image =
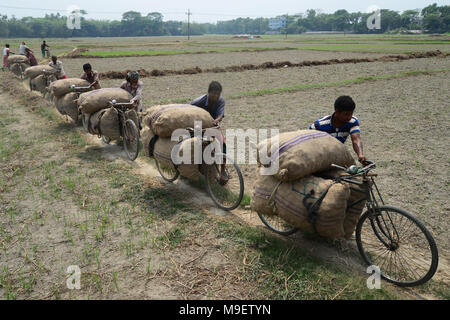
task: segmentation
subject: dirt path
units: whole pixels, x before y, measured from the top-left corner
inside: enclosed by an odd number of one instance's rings
[[[56,297],[67,298],[154,298],[163,299],[207,297],[248,299],[256,296],[255,289],[234,269],[237,261],[229,256],[231,251],[216,250],[225,240],[218,239],[206,225],[195,232],[203,234],[202,241],[191,239],[180,248],[168,251],[180,229],[176,221],[165,220],[149,223],[134,205],[120,200],[123,196],[117,186],[125,185],[119,172],[129,170],[130,177],[140,175],[134,181],[147,181],[155,187],[151,194],[163,192],[163,200],[173,194],[192,206],[227,220],[233,220],[263,229],[262,224],[254,213],[241,209],[229,213],[216,208],[206,193],[193,187],[181,180],[172,185],[163,182],[155,168],[141,157],[134,164],[127,160],[121,146],[113,144],[105,145],[96,137],[83,132],[81,127],[76,128],[82,135],[87,143],[77,140],[76,135],[71,136],[73,147],[67,146],[66,138],[58,137],[58,130],[69,132],[75,127],[58,116],[49,122],[31,112],[26,112],[18,103],[2,93],[0,97],[0,106],[7,106],[8,117],[19,121],[9,124],[8,130],[17,136],[18,142],[35,140],[34,150],[6,164],[14,171],[24,163],[30,166],[24,175],[24,179],[17,182],[18,190],[27,190],[19,197],[14,190],[8,189],[2,196],[0,204],[3,212],[17,211],[25,213],[19,225],[12,220],[3,224],[2,229],[19,236],[14,240],[3,242],[9,255],[9,261],[17,261],[15,268],[6,274],[11,283],[15,283],[14,273],[30,280],[34,287],[31,297],[48,298]],[[342,252],[334,245],[307,238],[298,232],[291,240],[292,245],[299,246],[312,255],[348,271],[363,275],[365,269],[355,251],[354,245],[349,244],[350,250]],[[77,295],[62,287],[67,260],[81,265],[90,287],[81,295]],[[209,283],[198,289],[185,279],[188,274],[194,274],[199,283]],[[152,246],[143,251],[136,248],[137,244],[148,242],[148,230],[152,233]],[[125,220],[131,217],[138,226],[144,226],[148,229],[129,230]],[[222,270],[222,275],[218,277],[210,274],[211,267]],[[107,173],[113,175],[112,185],[118,185],[111,189],[111,182],[101,175]],[[411,298],[426,298],[413,292],[407,294]],[[22,240],[20,228],[30,230]],[[44,239],[53,245],[48,248],[41,247]],[[13,244],[19,244],[17,252],[12,252]],[[32,276],[33,271],[42,277],[38,280]],[[72,185],[71,180],[77,180],[80,187]],[[100,190],[108,190],[107,200]],[[100,214],[109,207],[108,215]],[[65,213],[63,219],[59,213],[62,209]],[[95,164],[95,172],[91,168],[90,163]],[[126,213],[114,213],[116,209]],[[195,266],[189,263],[198,260]],[[33,257],[28,256],[30,252],[34,252]],[[53,133],[52,139],[47,135]]]

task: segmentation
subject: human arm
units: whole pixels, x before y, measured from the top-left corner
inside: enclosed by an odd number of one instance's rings
[[[224,99],[220,99],[218,102],[219,104],[216,111],[216,116],[213,122],[213,123],[216,127],[219,123],[224,117],[225,104],[225,100]]]
[[[367,159],[364,155],[363,152],[363,148],[362,141],[360,136],[360,132],[356,132],[352,134],[351,135],[351,136],[353,148],[358,157],[359,162],[364,165],[367,165]]]
[[[136,102],[140,101],[142,97],[143,83],[139,81],[137,87],[135,96],[129,101],[131,102]]]

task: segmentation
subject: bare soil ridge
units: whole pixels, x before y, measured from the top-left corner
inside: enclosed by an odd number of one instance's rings
[[[376,58],[350,58],[325,60],[303,61],[297,63],[293,63],[289,61],[277,62],[267,62],[257,65],[252,64],[236,65],[226,67],[202,68],[198,67],[175,70],[164,70],[154,69],[150,71],[143,69],[137,70],[141,77],[154,77],[176,75],[184,75],[204,73],[214,73],[235,72],[239,72],[251,70],[278,69],[290,67],[300,67],[325,65],[359,63],[382,62],[397,62],[406,60],[439,57],[445,58],[450,55],[442,52],[439,50],[434,51],[422,52],[417,52],[409,54],[397,55],[389,55]],[[133,70],[128,70],[121,71],[113,71],[103,72],[99,74],[102,79],[124,79],[128,71],[129,72]],[[78,57],[78,55],[70,57]]]

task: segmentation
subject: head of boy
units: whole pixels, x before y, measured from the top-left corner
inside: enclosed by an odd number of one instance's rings
[[[11,46],[8,44],[6,44],[5,47],[8,48]]]
[[[88,63],[87,63],[83,65],[83,70],[86,74],[90,74],[92,71],[92,66]]]
[[[347,123],[351,120],[356,106],[354,101],[353,100],[350,96],[341,96],[335,101],[334,108],[335,108],[334,119],[337,123],[342,125],[343,124]]]
[[[220,83],[216,81],[212,81],[209,85],[208,92],[208,104],[215,104],[219,99],[221,95],[222,89],[222,87]]]
[[[54,64],[56,64],[57,60],[57,56],[52,56],[51,59]]]

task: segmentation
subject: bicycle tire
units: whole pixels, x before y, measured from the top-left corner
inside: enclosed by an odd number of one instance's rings
[[[170,169],[173,171],[173,175],[171,176],[166,172],[163,169],[164,165],[163,167],[159,162],[159,161],[156,156],[155,158],[154,158],[157,169],[163,179],[168,182],[173,182],[178,179],[178,178],[180,175],[180,173],[174,165],[172,163],[173,169]]]
[[[377,265],[377,259],[372,256],[379,253],[379,259],[383,256],[389,257],[389,263],[387,266],[385,261],[379,266],[382,278],[387,281],[402,287],[411,287],[421,285],[430,280],[434,275],[437,269],[439,260],[437,247],[434,238],[421,221],[405,210],[389,206],[380,206],[375,213],[368,210],[363,214],[358,222],[356,230],[356,238],[358,249],[363,259],[367,265]],[[425,240],[424,244],[417,244],[412,248],[411,241],[406,241],[405,236],[399,229],[403,226],[401,225],[404,218],[403,227],[408,221],[410,225],[404,232],[409,231],[413,225],[418,229],[411,233],[415,239],[423,235]],[[412,253],[405,255],[408,260],[399,256],[400,249],[407,250],[410,246]],[[405,278],[406,269],[412,273],[419,275],[419,277],[411,278]],[[399,267],[405,269],[400,271],[391,269],[393,263],[397,267],[397,262]],[[427,259],[429,254],[429,262],[425,260],[425,254],[420,253],[420,249],[426,250]],[[402,220],[395,222],[393,220],[394,214],[401,217]],[[378,248],[371,251],[367,249],[376,244],[383,249]],[[362,237],[363,228],[366,229],[368,234]],[[424,269],[424,275],[419,274],[420,269]],[[390,213],[383,216],[384,211]],[[410,260],[414,261],[412,266]],[[421,264],[424,260],[426,264]],[[371,228],[372,234],[369,233]]]
[[[257,212],[258,215],[261,220],[267,228],[276,233],[284,236],[288,236],[293,234],[297,232],[299,230],[296,227],[291,225],[279,217],[275,215],[273,216],[268,216]],[[282,222],[287,228],[286,229],[282,229],[276,226],[276,223],[280,225],[281,225]],[[273,222],[270,221],[272,220]]]
[[[137,157],[139,153],[139,133],[135,124],[130,118],[125,121],[123,133],[125,135],[123,136],[124,148],[128,157],[131,161],[134,161]],[[131,150],[130,145],[130,137],[132,141],[133,140],[136,145],[136,149],[135,151]]]
[[[206,187],[209,194],[215,204],[220,208],[224,210],[229,211],[233,210],[239,206],[243,198],[244,192],[244,183],[242,174],[238,165],[228,156],[224,154],[219,154],[216,156],[220,157],[222,156],[226,158],[227,164],[232,164],[232,165],[238,176],[239,190],[239,195],[235,199],[235,192],[231,193],[232,200],[231,198],[232,204],[230,205],[223,204],[219,198],[216,195],[212,189],[217,189],[211,185],[217,178],[210,175],[214,173],[212,173],[208,167],[207,167],[205,171]],[[218,168],[219,164],[213,164],[212,167],[215,174],[219,174],[220,170]],[[228,198],[229,193],[226,191],[230,190],[223,188],[223,192],[227,193],[226,198]],[[227,185],[230,186],[230,181],[228,181]],[[236,182],[234,178],[232,183]]]

